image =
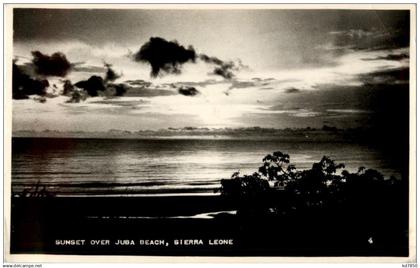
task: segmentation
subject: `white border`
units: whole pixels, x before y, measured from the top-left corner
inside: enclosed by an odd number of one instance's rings
[[[416,29],[416,7],[415,3],[407,4],[373,4],[369,3],[357,4],[252,4],[222,4],[218,3],[206,4],[191,4],[187,3],[179,4],[151,4],[145,3],[139,4],[28,4],[5,4],[4,9],[4,74],[4,89],[11,89],[11,73],[11,68],[6,67],[12,65],[13,46],[12,37],[12,9],[16,7],[37,8],[84,8],[131,9],[135,8],[142,9],[274,9],[375,9],[379,10],[394,9],[400,9],[411,10],[410,71],[410,166],[409,174],[410,180],[409,198],[410,202],[409,257],[179,257],[123,256],[90,256],[68,255],[26,254],[10,254],[9,242],[10,230],[11,151],[11,127],[12,105],[11,90],[4,90],[4,203],[4,255],[6,262],[17,263],[29,262],[34,263],[121,263],[192,263],[276,263],[280,262],[287,263],[293,262],[304,263],[411,263],[416,262],[416,130]]]

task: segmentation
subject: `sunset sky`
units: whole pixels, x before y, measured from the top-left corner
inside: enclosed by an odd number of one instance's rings
[[[61,51],[74,66],[66,77],[43,76],[50,81],[49,94],[44,103],[34,97],[13,100],[13,130],[106,131],[110,129],[130,130],[157,129],[172,127],[248,127],[255,126],[277,128],[321,127],[327,125],[343,128],[372,126],[388,117],[391,106],[393,110],[393,121],[404,115],[408,101],[401,92],[408,89],[409,46],[410,42],[409,11],[317,10],[195,10],[189,10],[76,10],[14,9],[14,26],[13,55],[18,66],[31,67],[32,51],[38,51],[49,55]],[[214,74],[215,64],[201,60],[191,61],[181,64],[179,74],[165,73],[152,78],[149,63],[136,61],[132,58],[151,37],[160,37],[168,41],[175,41],[186,48],[191,45],[196,52],[220,59],[224,62],[234,61],[233,78],[227,78]],[[68,79],[74,84],[95,75],[105,76],[104,63],[112,64],[112,69],[122,76],[115,81],[128,86],[127,94],[118,97],[106,95],[90,97],[77,103],[66,103],[69,97],[61,95],[64,79]],[[191,97],[179,93],[180,87],[194,87],[199,93]],[[140,87],[137,80],[144,80]]]

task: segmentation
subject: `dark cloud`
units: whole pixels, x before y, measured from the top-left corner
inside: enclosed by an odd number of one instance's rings
[[[71,69],[71,64],[63,53],[59,52],[54,53],[50,56],[42,53],[38,51],[33,51],[32,54],[33,57],[32,62],[35,67],[35,70],[37,74],[49,76],[56,76],[65,77]]]
[[[123,76],[118,74],[112,69],[112,65],[104,62],[104,66],[106,70],[105,74],[105,78],[100,77],[95,75],[91,76],[88,80],[78,81],[74,86],[83,90],[87,95],[91,97],[95,97],[99,95],[99,92],[102,92],[101,95],[110,96],[122,96],[128,91],[129,87],[128,85],[121,83],[118,84],[110,83]],[[71,92],[72,96],[68,103],[76,103],[81,101],[79,100],[84,100],[88,96],[83,96],[83,94],[78,91],[74,90],[63,90],[67,92]]]
[[[150,87],[152,88],[136,87],[128,87],[127,92],[124,96],[135,97],[151,97],[168,96],[177,95],[177,92],[172,90],[162,89],[156,88]]]
[[[200,93],[196,88],[192,87],[182,87],[178,89],[179,94],[186,96],[195,96],[199,94]]]
[[[409,70],[408,66],[403,68],[395,68],[391,69],[372,72],[360,75],[359,77],[362,82],[366,85],[381,85],[404,84],[408,84],[409,82]]]
[[[215,64],[221,66],[224,64],[225,64],[225,62],[215,57],[211,57],[204,54],[200,54],[199,57],[201,60],[207,63],[210,63]]]
[[[102,73],[107,71],[107,69],[106,68],[102,66],[97,66],[89,65],[79,66],[84,63],[73,63],[72,66],[72,70],[75,72],[79,72],[96,73]]]
[[[176,88],[182,86],[186,86],[197,87],[195,86],[205,87],[209,85],[213,85],[223,83],[222,81],[218,81],[214,79],[207,79],[207,80],[195,82],[191,81],[183,82],[178,82],[167,84],[168,85],[174,88]]]
[[[263,78],[255,77],[250,80],[259,81],[272,81],[277,79],[273,78]],[[286,81],[288,81],[290,80],[294,81],[293,79],[290,79]]]
[[[233,80],[231,86],[230,85],[229,89],[240,88],[246,88],[253,87],[257,85],[256,82],[250,81],[239,81]]]
[[[93,97],[98,96],[98,92],[101,91],[105,91],[106,89],[105,87],[103,78],[98,76],[92,76],[87,80],[80,81],[75,84],[75,86],[82,89],[86,91],[89,96]]]
[[[137,97],[149,97],[166,96],[177,95],[177,94],[172,88],[177,88],[177,86],[172,85],[174,84],[169,84],[165,85],[165,84],[158,86],[153,85],[152,83],[141,79],[137,79],[139,80],[128,80],[124,82],[127,89],[127,91],[126,96]]]
[[[90,78],[90,79],[76,83],[75,86],[83,90],[73,88],[66,96],[70,96],[70,99],[65,102],[68,103],[78,103],[87,99],[88,96],[93,97],[99,95],[99,91],[101,91],[101,95],[106,96],[110,98],[114,97],[122,96],[126,93],[129,88],[127,85],[123,84],[111,84],[113,83],[103,84],[105,86],[102,88],[99,83],[102,81],[96,77]],[[97,101],[91,103],[101,103]]]
[[[330,32],[330,35],[334,37],[335,48],[338,49],[342,48],[358,50],[372,50],[395,49],[400,48],[409,47],[410,41],[410,33],[409,24],[402,24],[399,29],[382,29],[380,30],[375,28],[365,29],[350,29],[342,31],[336,31]]]
[[[135,100],[119,101],[115,101],[115,99],[107,99],[103,100],[93,101],[90,103],[101,104],[107,104],[122,107],[129,107],[127,108],[135,107],[139,108],[138,105],[147,103],[147,101],[141,100]]]
[[[12,95],[13,99],[27,99],[29,95],[33,95],[46,96],[46,90],[49,85],[48,80],[41,80],[32,78],[21,70],[19,66],[13,63],[12,76]]]
[[[152,77],[157,77],[158,75],[171,74],[180,74],[182,65],[188,62],[195,63],[197,59],[209,64],[215,65],[215,67],[211,74],[218,75],[226,79],[231,79],[235,76],[233,72],[248,67],[243,65],[241,61],[236,62],[230,61],[223,61],[216,57],[211,57],[205,54],[197,54],[191,45],[186,48],[178,43],[176,40],[172,41],[168,41],[159,37],[153,37],[141,47],[139,51],[129,56],[138,62],[145,62],[150,64],[152,69],[151,74]]]
[[[139,79],[135,80],[128,80],[124,82],[128,84],[131,86],[135,86],[148,87],[152,85],[152,83],[144,80]]]
[[[112,65],[107,63],[104,64],[106,69],[105,78],[105,82],[113,82],[119,78],[121,77],[121,75],[116,73],[112,68]]]
[[[389,54],[385,56],[382,56],[374,58],[367,58],[361,60],[368,61],[383,60],[400,61],[407,59],[409,59],[409,55],[405,53],[400,53],[402,54]]]
[[[127,90],[126,96],[135,97],[150,97],[165,96],[178,95],[173,89],[179,88],[183,84],[174,83],[176,84],[164,84],[157,86],[154,85],[150,82],[140,79],[136,80],[127,80],[123,83]]]
[[[66,103],[78,103],[82,101],[86,100],[87,97],[86,92],[82,92],[78,90],[73,90],[70,95],[70,99],[67,100]]]
[[[261,86],[261,81],[263,80],[254,80],[256,79],[245,81],[240,81],[234,78],[233,78],[230,80],[229,81],[231,84],[229,88],[223,92],[226,96],[228,96],[230,95],[230,91],[234,89],[239,89],[248,88],[252,87]],[[216,81],[212,84],[222,83],[226,83],[226,81]]]
[[[242,88],[257,87],[260,89],[264,90],[268,90],[275,89],[274,85],[301,81],[297,79],[291,79],[277,80],[273,78],[262,78],[254,77],[247,81],[240,81],[236,79],[232,79],[231,82],[232,83],[228,90],[231,90],[237,88]],[[289,88],[284,91],[287,93],[296,93],[300,91],[299,89],[293,88]]]
[[[74,87],[70,80],[65,80],[63,84],[63,92],[62,94],[66,96],[70,96],[73,92],[74,91]]]
[[[127,87],[123,84],[119,84],[115,86],[115,96],[123,96],[127,91]]]
[[[229,95],[229,90],[236,89],[244,88],[257,87],[263,90],[270,90],[275,89],[274,85],[301,81],[296,79],[291,79],[277,80],[273,78],[261,78],[255,77],[247,81],[240,81],[236,79],[232,79],[231,81],[231,85],[226,93],[224,94]],[[289,87],[284,90],[285,93],[297,93],[301,91],[300,89],[292,87]]]
[[[138,62],[146,62],[150,64],[152,69],[151,72],[151,76],[155,77],[163,73],[168,73],[177,74],[181,73],[181,65],[187,62],[195,62],[196,58],[196,53],[193,47],[189,46],[186,50],[185,46],[179,45],[177,41],[168,41],[162,38],[158,37],[152,37],[149,41],[142,46],[138,52],[134,54],[134,60]]]
[[[328,49],[336,51],[340,55],[349,52],[348,50],[379,50],[403,48],[409,47],[410,43],[410,10],[373,10],[371,11],[352,11],[349,13],[344,12],[338,16],[343,17],[334,25],[336,29],[331,29],[326,39],[332,42]],[[348,16],[350,13],[355,16],[352,19]],[[367,23],[366,19],[372,22]]]
[[[107,88],[113,90],[115,92],[114,95],[115,96],[122,96],[127,92],[128,88],[125,84],[119,83],[121,84],[108,84]]]
[[[216,65],[212,73],[213,74],[221,76],[226,79],[231,79],[235,76],[234,75],[233,71],[238,70],[239,66],[235,65],[235,63],[231,61],[225,62],[215,57],[210,57],[204,54],[200,54],[199,57],[201,60],[207,63]]]
[[[292,108],[286,109],[282,109],[283,105],[274,105],[272,106],[261,110],[267,111],[271,111],[275,112],[279,114],[287,115],[291,117],[303,118],[307,118],[320,117],[324,114],[322,112],[315,109],[303,108],[294,107]]]
[[[301,91],[299,89],[293,87],[285,89],[285,93],[298,93]]]
[[[233,72],[231,71],[232,65],[223,65],[219,67],[214,68],[213,74],[221,76],[226,79],[232,79],[234,76]]]

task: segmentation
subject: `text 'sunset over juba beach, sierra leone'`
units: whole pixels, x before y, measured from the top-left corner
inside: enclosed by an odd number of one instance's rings
[[[13,9],[13,50],[10,65],[12,82],[9,91],[12,105],[10,254],[115,255],[153,256],[342,257],[409,257],[409,166],[410,52],[410,5],[403,9],[254,9],[239,5],[233,9],[170,9],[147,9],[147,5],[131,9],[26,7]]]

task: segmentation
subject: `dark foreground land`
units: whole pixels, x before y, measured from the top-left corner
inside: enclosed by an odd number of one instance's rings
[[[146,255],[191,256],[408,256],[408,220],[406,207],[396,203],[388,204],[389,214],[383,214],[379,217],[370,217],[339,208],[320,211],[313,210],[291,215],[243,215],[224,213],[235,209],[240,205],[224,196],[157,196],[153,197],[90,197],[12,198],[11,233],[11,253],[76,254]],[[148,240],[164,240],[163,245],[145,245]],[[204,218],[194,217],[186,217],[209,212],[216,212]],[[127,245],[114,245],[119,240],[129,240]],[[197,240],[195,241],[182,241],[185,245],[175,244],[180,240]],[[79,243],[79,245],[56,245],[62,243]],[[102,239],[103,245],[90,245]],[[215,245],[215,240],[222,240],[222,245]]]

